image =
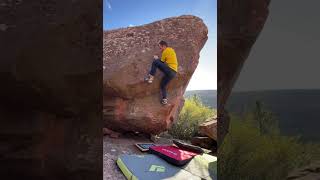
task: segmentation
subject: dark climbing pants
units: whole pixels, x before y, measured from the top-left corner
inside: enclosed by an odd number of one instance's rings
[[[166,88],[169,82],[175,77],[176,73],[174,70],[173,70],[166,64],[160,60],[158,59],[153,61],[152,66],[150,71],[150,75],[154,76],[158,68],[159,69],[164,73],[164,76],[161,81],[160,86],[163,100],[165,98],[167,98],[167,93]]]

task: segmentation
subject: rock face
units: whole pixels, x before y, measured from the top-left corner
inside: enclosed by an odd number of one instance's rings
[[[198,132],[198,136],[196,136],[191,139],[191,143],[194,145],[199,146],[203,148],[211,150],[211,153],[216,153],[217,151],[217,117],[213,117],[208,119],[204,122],[202,123],[197,127],[199,128]]]
[[[196,146],[200,146],[199,147],[207,149],[212,150],[212,152],[216,152],[216,144],[211,138],[207,137],[193,137],[191,140],[191,144]]]
[[[268,6],[271,0],[263,0],[259,1],[253,0],[225,0],[218,3],[219,14],[218,19],[218,65],[219,69],[218,74],[218,102],[219,106],[218,113],[218,130],[218,143],[220,144],[227,133],[229,125],[229,117],[224,108],[236,80],[248,56],[251,49],[263,27],[268,15]]]
[[[0,72],[0,80],[3,85],[0,89],[0,117],[1,121],[0,132],[0,145],[1,163],[6,165],[1,167],[0,172],[1,179],[12,179],[16,176],[26,179],[98,179],[102,179],[102,143],[101,126],[103,125],[101,117],[102,97],[102,82],[101,49],[102,29],[99,25],[102,21],[100,12],[97,8],[97,4],[83,0],[71,1],[43,1],[31,0],[29,1],[1,1],[0,12],[0,47],[1,51]]]
[[[114,130],[135,131],[152,134],[157,134],[169,128],[176,118],[183,104],[183,95],[189,81],[197,66],[199,58],[199,53],[206,41],[208,31],[206,26],[200,18],[193,16],[180,16],[166,19],[142,26],[126,28],[104,32],[103,49],[104,53],[103,62],[104,67],[103,78],[104,87],[103,91],[104,99],[104,116],[105,126]],[[165,40],[172,47],[176,50],[177,56],[179,62],[178,73],[176,77],[168,86],[168,92],[169,104],[165,106],[160,105],[160,91],[159,86],[162,74],[159,70],[157,73],[153,84],[146,84],[143,79],[148,73],[155,54],[161,55],[158,45],[159,40]]]
[[[215,118],[213,118],[199,125],[199,133],[202,135],[207,136],[216,141],[217,141],[217,119]]]
[[[286,179],[289,180],[313,180],[320,179],[320,161],[316,161],[309,165],[298,169],[290,173]]]

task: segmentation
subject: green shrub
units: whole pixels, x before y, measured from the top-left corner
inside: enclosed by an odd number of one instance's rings
[[[179,115],[179,119],[178,120],[172,127],[169,131],[169,132],[174,138],[188,140],[192,138],[198,131],[198,125],[203,122],[209,118],[214,116],[217,112],[213,109],[209,109],[211,108],[204,106],[199,98],[199,97],[194,95],[193,97],[187,98],[183,107]]]
[[[309,164],[312,160],[319,159],[320,153],[319,144],[307,144],[300,142],[297,137],[290,137],[282,136],[279,132],[275,118],[271,113],[264,110],[260,107],[258,107],[251,113],[246,113],[243,117],[235,116],[231,116],[229,132],[219,149],[218,155],[219,161],[218,171],[221,178],[226,180],[241,179],[277,180],[285,178],[289,172],[296,168]]]

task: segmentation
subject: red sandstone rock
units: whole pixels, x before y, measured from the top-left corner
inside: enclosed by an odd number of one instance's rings
[[[199,125],[199,133],[202,135],[207,136],[216,141],[217,141],[217,122],[216,118],[213,118]]]
[[[213,148],[215,145],[214,141],[211,138],[207,137],[193,137],[191,140],[191,144],[197,146],[207,149],[213,149]]]
[[[111,130],[107,128],[103,128],[103,135],[109,135],[113,132]]]
[[[1,51],[0,70],[0,81],[2,85],[0,91],[0,117],[1,121],[0,132],[0,149],[2,166],[0,172],[2,179],[102,179],[102,147],[101,125],[102,86],[101,81],[102,76],[101,55],[102,46],[101,41],[101,8],[97,9],[97,4],[87,0],[67,1],[42,1],[34,0],[22,1],[0,1],[0,47]]]
[[[249,55],[249,53],[259,34],[263,28],[268,16],[268,6],[271,0],[263,0],[259,1],[253,0],[241,0],[236,1],[232,0],[223,0],[218,3],[219,14],[218,19],[218,72],[218,92],[219,90],[218,101],[219,107],[218,111],[219,145],[227,133],[229,125],[229,117],[224,108],[227,100],[235,83],[244,63]]]
[[[289,173],[288,178],[287,176],[286,180],[316,180],[320,179],[320,161],[315,161],[308,165],[295,170]]]
[[[200,18],[193,16],[181,16],[166,19],[142,26],[126,28],[109,31],[104,32],[103,48],[104,54],[103,60],[104,70],[103,74],[104,94],[104,106],[103,110],[104,116],[105,126],[113,130],[135,131],[152,134],[157,134],[164,131],[170,127],[175,120],[183,104],[183,95],[190,79],[198,64],[199,54],[207,39],[207,35],[208,31],[206,26]],[[144,82],[144,77],[148,74],[153,58],[153,54],[162,55],[157,45],[160,39],[168,42],[176,51],[179,63],[179,72],[174,80],[168,86],[169,103],[166,107],[160,104],[160,91],[159,86],[162,75],[158,70],[153,84],[148,84]]]
[[[104,136],[107,135],[112,138],[118,138],[120,135],[120,133],[113,131],[107,128],[103,128],[103,134]]]

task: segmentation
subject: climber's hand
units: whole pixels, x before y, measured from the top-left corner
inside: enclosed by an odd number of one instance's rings
[[[155,60],[160,58],[156,55],[153,56],[153,57]]]

